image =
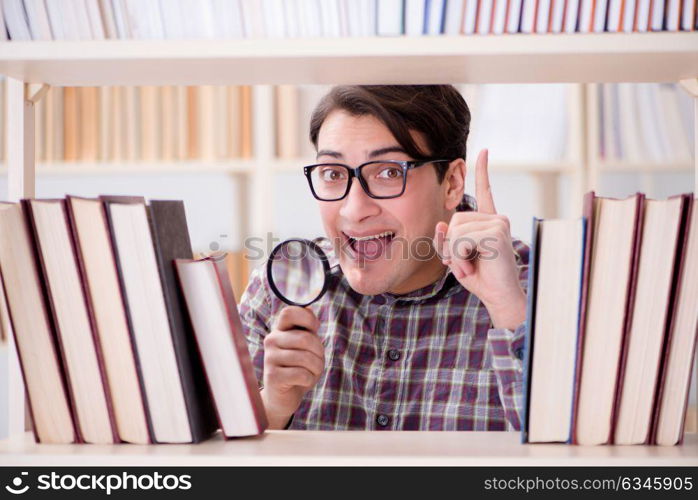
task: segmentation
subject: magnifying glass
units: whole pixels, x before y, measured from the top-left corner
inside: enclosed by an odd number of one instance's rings
[[[305,307],[313,303],[322,297],[328,288],[328,277],[330,269],[328,258],[321,248],[313,241],[302,239],[289,239],[277,245],[273,250],[267,262],[267,277],[272,290],[280,300],[289,305]]]

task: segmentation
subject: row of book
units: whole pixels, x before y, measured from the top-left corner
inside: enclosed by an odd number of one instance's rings
[[[137,87],[52,87],[35,107],[35,157],[37,162],[137,162],[161,162],[196,160],[211,161],[252,157],[252,125],[251,88],[247,86],[203,86],[193,87],[171,86],[144,86]],[[4,80],[0,85],[0,94],[3,94]]]
[[[0,39],[21,40],[180,39],[206,38],[211,39],[326,37],[452,35],[464,34],[626,32],[695,30],[697,22],[695,0],[2,0]]]
[[[202,441],[220,427],[227,438],[262,433],[266,427],[266,417],[237,310],[226,263],[220,256],[193,260],[183,201],[153,200],[148,204],[140,197],[108,196],[85,198],[69,196],[65,199],[32,199],[0,204],[0,269],[10,328],[16,343],[36,439],[40,443],[186,443]]]
[[[524,442],[565,442],[586,445],[609,444],[645,444],[674,445],[682,442],[698,333],[698,202],[691,193],[662,200],[647,199],[641,192],[625,199],[602,198],[591,192],[585,197],[583,218],[573,220],[534,220],[529,287],[529,304],[524,387],[526,402],[522,438]]]
[[[674,84],[604,84],[599,87],[599,133],[600,155],[602,159],[609,162],[620,161],[632,164],[647,163],[692,164],[694,147],[692,102],[688,94]]]

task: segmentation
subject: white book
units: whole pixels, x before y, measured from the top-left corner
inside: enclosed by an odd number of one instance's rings
[[[285,38],[284,14],[283,5],[283,0],[262,0],[263,15],[265,24],[265,31],[268,38],[278,39]],[[215,0],[219,3],[226,3],[219,0]]]
[[[592,28],[592,11],[594,3],[594,0],[581,0],[581,7],[579,15],[580,16],[579,23],[579,32],[584,33],[593,31]]]
[[[184,33],[187,38],[206,39],[214,39],[216,36],[216,25],[213,2],[210,0],[180,0],[182,16],[184,28]]]
[[[55,3],[55,8],[61,11],[62,20],[64,28],[64,39],[69,40],[80,40],[80,30],[78,26],[78,20],[74,8],[74,3],[70,0],[53,0]],[[52,18],[52,14],[49,8],[49,14],[51,20]]]
[[[308,28],[309,36],[313,38],[322,36],[322,21],[320,9],[319,0],[304,0],[306,6],[304,11],[306,18],[306,23]]]
[[[114,14],[115,23],[117,34],[119,39],[131,39],[131,28],[127,18],[126,10],[124,0],[112,0],[112,6]],[[56,1],[54,0],[47,0],[47,2]],[[53,17],[52,22],[53,24]]]
[[[149,14],[147,13],[148,7],[147,2],[143,2],[142,0],[123,0],[125,9],[126,18],[131,30],[132,39],[139,40],[151,39],[150,25],[148,21]]]
[[[501,34],[505,32],[505,27],[507,4],[508,4],[507,0],[495,0],[494,13],[494,21],[492,25],[492,30],[493,34]]]
[[[65,24],[63,20],[63,10],[60,4],[60,0],[45,0],[46,8],[50,24],[53,37],[54,40],[66,40],[67,38],[65,31]]]
[[[405,34],[408,36],[418,36],[423,34],[425,10],[425,0],[406,0],[405,7]]]
[[[637,24],[636,22],[638,32],[644,32],[648,31],[650,17],[651,15],[650,9],[651,5],[651,0],[636,0],[637,20]]]
[[[340,0],[319,0],[322,31],[323,36],[328,37],[338,37],[342,36],[340,12]]]
[[[241,0],[243,24],[246,38],[258,39],[266,36],[264,29],[264,23],[261,3],[257,0]]]
[[[594,13],[593,30],[595,32],[604,32],[606,25],[606,16],[607,4],[608,0],[596,0],[596,4]]]
[[[576,32],[579,10],[579,0],[567,0],[567,8],[565,13],[564,26],[564,33],[572,33]]]
[[[358,0],[361,5],[362,27],[362,36],[376,36],[377,22],[376,16],[377,8],[377,0]]]
[[[608,0],[608,13],[607,32],[616,32],[620,31],[619,24],[620,26],[621,8],[622,4],[624,0]]]
[[[347,9],[346,0],[333,0],[336,2],[338,13],[339,21],[340,37],[349,37],[349,26],[348,13]]]
[[[625,0],[624,7],[623,6],[622,31],[625,32],[632,32],[634,28],[635,11],[636,5],[636,0]]]
[[[667,9],[666,20],[666,31],[679,31],[681,23],[680,0],[667,0],[666,11]],[[690,0],[683,0],[683,3],[689,3]]]
[[[298,0],[285,0],[283,4],[284,9],[285,29],[286,36],[290,38],[296,38],[300,36],[300,28]]]
[[[4,18],[3,9],[1,4],[0,6],[0,41],[3,41],[8,39],[8,35]],[[0,142],[2,142],[2,140],[0,137]],[[3,121],[1,120],[0,120],[1,123]]]
[[[429,10],[426,15],[428,16],[427,35],[439,35],[442,31],[444,10],[445,6],[444,0],[429,0],[428,5]]]
[[[101,13],[104,32],[105,38],[110,39],[117,39],[118,35],[115,22],[113,8],[111,0],[99,0],[99,9]]]
[[[403,28],[402,24],[403,14],[403,4],[402,0],[381,0],[378,4],[378,12],[377,16],[378,26],[377,28],[379,36],[398,36],[402,34]]]
[[[506,29],[507,33],[518,33],[519,31],[520,20],[522,4],[522,0],[509,0],[509,7],[508,24]]]
[[[694,30],[696,21],[696,1],[684,0],[683,3],[683,8],[681,22],[681,29],[686,31],[690,31]]]
[[[463,34],[474,34],[476,30],[477,11],[479,0],[465,0],[466,2],[465,12],[464,12],[461,30]]]
[[[167,39],[185,39],[185,27],[184,16],[181,2],[178,0],[159,0],[161,5],[161,10],[163,18],[163,27],[165,35]]]
[[[621,125],[622,149],[624,153],[623,160],[632,164],[636,164],[644,160],[648,157],[640,128],[640,117],[638,111],[638,104],[634,84],[620,83],[618,86],[619,112],[621,119]]]
[[[552,0],[553,4],[552,10],[551,29],[552,33],[560,33],[563,31],[564,21],[564,9],[566,0]]]
[[[355,0],[344,0],[347,14],[349,33],[349,37],[359,37],[363,35],[362,28],[361,4]]]
[[[14,41],[28,41],[32,40],[32,36],[29,25],[29,22],[26,16],[25,10],[21,0],[3,0],[2,7],[4,11],[5,20],[10,39]]]
[[[24,5],[26,12],[29,25],[33,40],[52,40],[53,38],[47,11],[44,0],[24,0]]]
[[[490,23],[492,15],[493,0],[480,0],[480,8],[477,21],[477,34],[489,34],[490,30]]]
[[[448,0],[446,7],[446,14],[444,34],[449,35],[459,35],[461,30],[464,4],[465,0]]]
[[[553,0],[538,0],[538,9],[535,30],[536,33],[547,33],[548,31],[550,11],[551,1]]]
[[[661,162],[671,162],[673,158],[673,152],[665,115],[659,91],[659,84],[655,83],[650,83],[645,85],[647,85],[650,107],[653,117],[653,121],[656,128],[656,132],[659,144],[661,148]]]
[[[634,88],[636,96],[638,119],[641,136],[641,141],[647,154],[647,160],[652,163],[660,163],[663,159],[663,154],[661,145],[659,139],[659,133],[657,125],[657,119],[651,106],[651,99],[649,93],[650,91],[649,84],[637,84]]]
[[[658,95],[658,100],[662,113],[662,120],[669,145],[670,156],[667,160],[678,164],[692,163],[692,145],[690,141],[689,131],[683,126],[678,93],[682,91],[673,84],[656,84]]]
[[[95,0],[86,0],[86,10],[92,34],[92,40],[105,40],[106,35],[99,3]]]
[[[663,28],[663,22],[665,6],[665,1],[657,1],[655,0],[652,4],[652,10],[650,14],[650,27],[652,31],[661,31]]]
[[[85,0],[66,0],[66,3],[72,3],[73,12],[76,20],[76,24],[78,31],[78,40],[93,40],[93,35],[92,30],[86,7],[86,3]]]

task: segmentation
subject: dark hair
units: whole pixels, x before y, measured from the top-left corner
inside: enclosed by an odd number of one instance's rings
[[[471,115],[468,106],[459,91],[451,85],[348,85],[334,87],[319,102],[311,117],[309,137],[316,149],[319,131],[324,121],[331,112],[340,109],[356,116],[371,115],[381,121],[389,130],[407,154],[417,160],[434,158],[447,159],[466,158],[466,144],[469,131]],[[420,132],[426,140],[428,151],[421,151],[409,131]],[[435,164],[439,182],[443,182],[448,164]]]

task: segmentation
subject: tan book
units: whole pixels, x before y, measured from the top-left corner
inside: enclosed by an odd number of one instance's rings
[[[118,86],[120,87],[110,87],[111,98],[110,101],[111,106],[109,114],[109,119],[111,123],[110,128],[113,132],[113,136],[109,142],[108,155],[109,161],[124,161],[126,158],[126,152],[127,148],[126,143],[126,120],[127,116],[126,101],[126,87]]]
[[[170,162],[174,160],[176,156],[175,146],[176,134],[175,135],[177,125],[175,113],[176,98],[175,87],[171,86],[164,86],[159,88],[161,96],[161,102],[159,123],[161,124],[159,137],[160,141],[160,159],[164,162]]]
[[[589,271],[586,293],[581,309],[583,344],[581,358],[580,384],[576,398],[576,423],[573,423],[574,443],[583,445],[606,444],[611,441],[618,381],[620,373],[623,341],[628,330],[636,266],[643,195],[639,194],[621,200],[597,197],[591,192],[586,196],[584,214],[587,218],[587,233],[591,239]]]
[[[214,87],[215,96],[214,123],[213,132],[215,136],[215,150],[214,155],[216,160],[221,160],[228,157],[228,147],[227,143],[228,131],[228,116],[227,118],[228,106],[227,102],[228,96],[227,87],[218,85]]]
[[[33,424],[35,440],[41,443],[73,443],[79,438],[76,432],[63,370],[59,361],[59,349],[55,344],[53,328],[43,294],[38,264],[35,259],[32,238],[22,206],[16,203],[0,203],[0,268],[8,309],[11,314],[12,327],[29,404],[28,408]]]
[[[153,162],[160,159],[160,124],[158,119],[160,115],[161,110],[160,100],[161,96],[158,87],[152,86],[142,86],[140,89],[140,115],[141,137],[141,153],[140,160],[147,162]]]
[[[79,118],[78,93],[77,87],[64,87],[64,110],[63,119],[64,141],[64,152],[63,159],[67,162],[75,162],[78,158],[79,132],[78,122]]]
[[[139,102],[139,87],[127,86],[124,90],[125,126],[125,161],[134,162],[140,160],[140,134],[141,130],[139,116],[140,103]]]
[[[252,122],[253,118],[252,113],[252,88],[249,86],[241,86],[241,99],[240,103],[241,111],[241,157],[247,159],[252,158],[253,154],[252,131]]]
[[[198,107],[198,92],[196,87],[190,86],[187,89],[187,107],[186,111],[187,117],[187,159],[194,159],[199,157],[199,144]]]
[[[98,103],[99,92],[97,87],[82,87],[78,89],[80,117],[80,125],[79,123],[80,136],[78,158],[81,161],[94,162],[97,160],[99,151],[99,101]]]
[[[65,132],[64,127],[64,88],[60,87],[51,87],[48,93],[52,94],[52,135],[50,140],[52,144],[51,150],[47,153],[47,157],[54,161],[62,161],[64,157],[64,136]]]
[[[215,159],[216,155],[216,130],[215,132],[217,107],[215,87],[210,85],[202,85],[197,87],[198,103],[196,121],[198,128],[198,146],[199,146],[197,158],[206,161],[211,161]]]
[[[622,445],[649,443],[652,414],[659,372],[662,350],[666,336],[667,315],[674,272],[676,250],[680,235],[680,228],[684,210],[688,199],[682,196],[661,200],[645,199],[642,207],[641,236],[631,321],[625,344],[618,390],[616,417],[613,442]]]
[[[10,335],[12,335],[9,313],[7,308],[7,304],[3,286],[0,279],[0,342],[5,343]]]
[[[226,115],[227,119],[227,158],[240,158],[242,146],[242,124],[241,101],[241,88],[238,86],[227,86],[227,111]]]
[[[278,85],[275,90],[276,134],[276,157],[283,159],[297,159],[299,156],[299,143],[300,137],[299,122],[299,96],[298,87],[294,85]]]
[[[678,267],[675,279],[673,300],[667,340],[655,412],[653,442],[659,445],[673,445],[682,443],[687,423],[687,410],[693,365],[695,357],[698,332],[698,200],[691,198],[688,203],[684,221],[679,251],[677,255]]]
[[[188,114],[187,87],[181,86],[174,87],[175,97],[174,113],[175,115],[175,155],[176,159],[182,161],[188,159],[188,149],[189,145],[188,130],[189,125],[188,118]]]
[[[110,87],[103,86],[98,88],[99,100],[99,152],[98,157],[100,162],[106,162],[110,161],[110,148],[112,148],[112,142],[114,138],[112,111],[112,104],[111,102],[113,94]]]

